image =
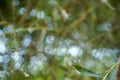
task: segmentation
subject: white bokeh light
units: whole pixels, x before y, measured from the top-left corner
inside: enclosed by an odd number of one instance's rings
[[[55,40],[55,36],[49,35],[51,36],[47,36],[46,39],[46,43],[50,44],[54,42]]]
[[[43,69],[43,65],[44,61],[42,57],[38,56],[32,56],[30,59],[30,65],[29,63],[28,68],[33,75],[36,75],[39,71]]]
[[[3,56],[0,55],[0,63],[3,62]]]
[[[8,55],[4,55],[3,58],[3,63],[8,63],[10,60],[10,56]]]
[[[0,36],[3,36],[4,34],[3,30],[0,29]]]
[[[20,62],[16,62],[15,64],[14,62],[14,69],[17,70],[21,67],[21,63]]]
[[[68,53],[72,56],[74,57],[81,56],[83,52],[78,46],[72,46],[68,49]]]
[[[36,16],[38,17],[36,18],[43,19],[45,15],[44,12],[45,11],[38,11]]]
[[[19,13],[22,15],[25,14],[26,11],[24,7],[23,7],[19,9]]]
[[[91,53],[93,57],[100,60],[104,58],[104,56],[99,50],[95,49],[93,49]]]
[[[1,71],[0,72],[0,78],[5,78],[5,75],[8,73],[4,70],[3,70]]]
[[[36,16],[37,14],[37,10],[36,9],[32,9],[30,13],[31,16]]]
[[[30,35],[26,35],[23,40],[22,43],[22,44],[24,47],[28,47],[30,44],[32,40],[31,41],[31,36]]]
[[[20,58],[20,56],[18,52],[14,52],[15,53],[12,53],[11,57],[16,63]]]
[[[6,46],[5,42],[4,42],[0,40],[0,53],[3,54],[6,52]]]
[[[12,25],[6,25],[3,29],[4,32],[10,33],[14,32],[14,26]]]

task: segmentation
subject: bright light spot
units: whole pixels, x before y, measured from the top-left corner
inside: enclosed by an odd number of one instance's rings
[[[15,53],[12,53],[11,57],[16,63],[20,58],[20,56],[18,52],[14,52]]]
[[[5,54],[6,50],[6,44],[2,41],[0,39],[0,52],[1,54]]]
[[[19,55],[21,56],[26,54],[26,51],[23,49],[19,51]]]
[[[25,14],[26,11],[25,8],[24,9],[23,7],[19,9],[19,13],[22,15]]]
[[[32,11],[30,13],[31,16],[36,16],[37,14],[37,10],[36,9],[32,9]]]
[[[56,52],[58,56],[61,56],[66,54],[67,52],[67,48],[64,46],[60,47],[62,46],[58,47]]]
[[[3,30],[5,32],[9,32],[10,33],[14,32],[14,29],[12,25],[8,25],[4,27]]]
[[[43,17],[45,16],[44,11],[38,11],[37,14],[37,18],[41,19],[45,18]]]
[[[91,53],[94,58],[95,56],[95,58],[100,60],[103,59],[104,55],[105,54],[102,54],[99,50],[93,49]]]
[[[77,57],[77,56],[81,56],[83,52],[78,46],[73,46],[68,49],[68,53],[72,56]]]
[[[15,62],[14,65],[14,69],[17,70],[21,67],[21,66],[20,62]]]
[[[53,54],[55,54],[56,50],[56,49],[51,46],[46,46],[45,48],[45,52],[52,55]]]
[[[3,61],[4,63],[8,63],[10,60],[10,56],[8,55],[4,55],[3,57]]]
[[[24,38],[23,42],[22,40],[22,45],[26,47],[28,47],[30,44],[32,40],[31,41],[31,36],[29,35],[25,35]]]
[[[6,71],[0,71],[0,78],[5,78],[5,77],[7,73]]]
[[[60,49],[60,53],[66,53],[67,49],[66,47],[63,47]]]
[[[47,36],[46,39],[46,43],[50,44],[54,42],[55,38],[55,37],[51,35],[52,36]]]
[[[6,46],[6,42],[8,41],[8,38],[4,35],[6,34],[4,34],[0,36],[0,47],[1,45],[1,40]],[[6,47],[7,49],[7,46]]]
[[[21,57],[19,52],[15,52],[11,54],[11,58],[14,62],[14,69],[17,70],[20,68],[23,61],[23,58]]]
[[[105,48],[102,48],[98,49],[93,49],[91,53],[94,58],[95,56],[95,58],[100,60],[104,58],[106,56],[107,57],[111,57],[109,56],[114,55],[118,53],[120,51],[117,49],[113,49]]]
[[[33,75],[36,75],[39,71],[43,69],[43,60],[42,62],[41,57],[37,56],[32,56],[30,59],[30,65],[28,67],[30,71]]]
[[[50,30],[54,30],[54,24],[49,22],[48,25],[48,29]]]

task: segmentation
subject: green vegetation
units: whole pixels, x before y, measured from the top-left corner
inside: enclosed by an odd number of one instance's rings
[[[0,76],[1,80],[115,80],[116,72],[115,68],[118,63],[118,56],[120,52],[120,0],[0,0]]]

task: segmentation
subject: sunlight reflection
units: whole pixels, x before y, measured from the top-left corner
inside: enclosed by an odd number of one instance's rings
[[[75,57],[80,56],[83,54],[82,48],[81,50],[80,47],[76,46],[71,46],[68,50],[68,52],[71,56]]]

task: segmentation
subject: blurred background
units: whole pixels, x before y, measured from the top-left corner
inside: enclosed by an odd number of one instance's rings
[[[0,0],[0,76],[1,80],[103,80],[115,80],[115,76],[116,72],[114,65],[118,62],[118,56],[120,52],[120,0]],[[76,69],[72,64],[75,64],[80,67]],[[95,74],[100,74],[102,77],[95,76]],[[90,71],[92,71],[94,75],[89,75]]]

